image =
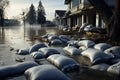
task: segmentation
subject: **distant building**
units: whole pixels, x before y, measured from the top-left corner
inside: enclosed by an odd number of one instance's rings
[[[57,26],[61,25],[65,25],[66,21],[65,23],[64,16],[66,11],[64,10],[56,10],[55,13],[55,17],[54,21]]]
[[[89,0],[65,0],[65,3],[68,7],[67,11],[65,15],[67,25],[71,27],[77,26],[76,25],[80,27],[83,23],[86,23],[91,24],[97,27],[103,27],[104,25],[104,23],[101,17],[96,9],[90,4]],[[114,6],[114,0],[105,0],[106,4],[110,5],[109,6],[113,8]]]
[[[16,26],[20,25],[20,21],[19,21],[15,19],[4,19],[4,26]]]

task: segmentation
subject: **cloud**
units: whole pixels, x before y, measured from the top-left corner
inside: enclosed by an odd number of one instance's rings
[[[38,3],[40,0],[10,0],[10,6],[7,12],[8,16],[10,17],[11,16],[15,16],[20,14],[21,12],[22,14],[22,10],[25,9],[29,8],[32,3],[33,3],[36,9],[37,9]],[[41,0],[43,5],[45,9],[47,19],[52,20],[54,18],[55,10],[66,10],[66,5],[64,5],[64,0]]]

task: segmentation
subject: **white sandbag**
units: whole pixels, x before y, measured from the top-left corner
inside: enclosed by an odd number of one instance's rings
[[[68,55],[80,55],[81,53],[80,49],[78,49],[72,46],[65,46],[67,47],[62,48],[70,54]]]
[[[26,62],[24,62],[13,65],[5,66],[0,67],[0,80],[1,80],[5,78],[16,76],[23,74],[25,71],[26,70],[32,67],[37,66],[38,66],[38,64],[34,62],[28,61]]]
[[[78,48],[82,51],[86,50],[87,48],[85,46],[81,46]]]
[[[31,47],[29,50],[29,54],[30,53],[37,51],[38,51],[38,49],[45,47],[46,47],[48,46],[43,43],[38,43],[36,44],[35,44],[32,46]]]
[[[82,52],[81,54],[84,56],[88,57],[90,60],[92,64],[96,64],[109,61],[109,60],[113,58],[113,57],[107,54],[106,54],[103,52],[99,50],[91,48],[88,48],[88,49]]]
[[[44,54],[46,58],[51,55],[56,54],[60,54],[60,52],[54,48],[46,47],[45,48],[41,48],[38,50]]]
[[[21,49],[16,53],[19,55],[28,55],[29,53],[29,49]]]
[[[34,67],[29,69],[25,71],[25,75],[27,79],[28,80],[69,80],[69,78],[63,73],[53,66],[51,65],[39,65],[41,66]]]
[[[84,31],[84,28],[89,24],[85,23],[83,24],[82,25],[79,30],[78,32]]]
[[[120,46],[114,46],[110,48],[109,48],[104,51],[105,53],[113,56],[116,58],[120,58]]]
[[[110,65],[104,63],[100,63],[102,64],[99,64],[91,66],[92,69],[103,71],[107,71],[107,70]]]
[[[90,31],[94,28],[96,27],[91,24],[90,24],[88,25],[84,28],[84,31],[88,32],[89,31]]]
[[[107,70],[109,72],[120,76],[120,62],[117,63],[109,67]]]
[[[47,58],[47,60],[56,66],[64,72],[77,71],[79,70],[79,66],[80,66],[75,60],[66,56],[65,56],[58,54],[54,54],[56,55],[52,55]]]
[[[82,40],[78,42],[79,47],[80,46],[83,46],[87,48],[85,49],[89,48],[92,48],[95,44],[96,43],[90,40]]]
[[[33,51],[30,55],[34,58],[32,59],[40,59],[45,58],[45,55],[42,53],[38,51],[34,52]]]
[[[53,45],[61,45],[62,43],[63,42],[59,39],[56,39],[52,40],[50,44]]]
[[[111,47],[112,47],[112,45],[105,43],[99,43],[95,45],[94,48],[99,50],[103,51]]]

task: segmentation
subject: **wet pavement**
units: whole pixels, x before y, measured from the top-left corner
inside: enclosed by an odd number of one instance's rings
[[[19,26],[11,27],[0,28],[0,66],[12,65],[13,64],[20,63],[15,60],[15,59],[19,57],[21,58],[25,57],[25,60],[28,61],[34,61],[30,55],[24,56],[16,55],[16,50],[23,48],[29,48],[34,44],[38,42],[41,42],[41,38],[40,36],[47,34],[57,34],[59,33],[59,29],[55,27],[42,27],[38,25],[31,26],[29,25],[24,28],[23,26]],[[114,80],[112,79],[117,80],[116,77],[110,76],[112,75],[105,74],[105,72],[98,72],[97,74],[97,71],[92,71],[90,70],[86,67],[81,67],[81,68],[80,72],[74,73],[65,74],[71,78],[71,80]],[[86,58],[86,59],[82,57],[76,56],[75,57],[69,56],[70,57],[74,58],[76,61],[85,66],[89,66],[91,65],[89,61],[90,60]],[[24,76],[20,76],[18,77],[7,79],[10,80],[26,80]],[[56,47],[59,51],[59,53],[60,51],[63,55],[64,53],[61,46],[60,47]],[[81,38],[77,35],[67,35],[70,36],[72,38]],[[46,64],[46,63],[48,64],[49,63],[45,60],[41,60],[42,64]]]

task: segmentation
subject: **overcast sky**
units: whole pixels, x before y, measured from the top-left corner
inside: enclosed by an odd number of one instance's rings
[[[7,14],[8,18],[10,18],[14,16],[19,16],[22,12],[24,10],[28,11],[26,10],[29,9],[30,5],[33,3],[37,10],[38,3],[40,0],[10,0],[10,4],[8,8],[7,9]],[[43,5],[45,9],[47,19],[50,20],[52,20],[54,17],[55,10],[66,10],[67,8],[65,7],[68,7],[64,4],[64,0],[41,0]]]

